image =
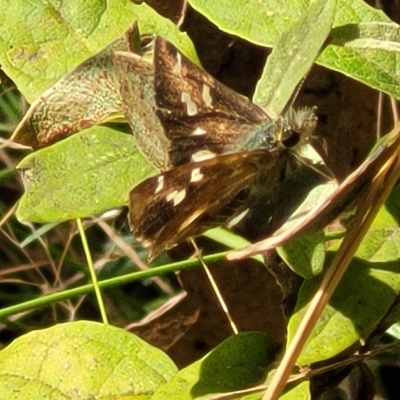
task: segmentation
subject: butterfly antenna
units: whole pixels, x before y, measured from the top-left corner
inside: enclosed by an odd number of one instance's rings
[[[282,112],[282,115],[285,116],[293,106],[302,88],[306,78],[305,76],[304,78],[302,78],[298,85],[296,87],[291,97],[284,108]]]

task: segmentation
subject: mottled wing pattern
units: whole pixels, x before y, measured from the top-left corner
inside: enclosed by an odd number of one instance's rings
[[[135,235],[146,245],[152,245],[150,259],[162,251],[192,236],[198,235],[210,228],[221,225],[232,227],[251,213],[252,206],[261,201],[272,204],[275,195],[274,191],[286,177],[292,165],[296,162],[294,153],[286,147],[294,147],[299,143],[303,133],[309,134],[316,123],[311,109],[299,119],[271,116],[245,98],[220,83],[184,56],[172,44],[157,36],[154,43],[154,63],[145,70],[139,58],[125,56],[124,60],[116,58],[122,97],[134,103],[135,96],[147,102],[138,117],[144,118],[153,111],[159,122],[153,136],[150,131],[146,139],[149,146],[160,146],[162,136],[166,142],[163,161],[169,170],[146,180],[130,191],[130,222]],[[146,93],[142,93],[140,88],[131,88],[132,81],[129,77],[131,70],[136,72],[145,71],[150,76],[153,71],[152,84],[148,83]],[[132,112],[127,107],[125,111],[133,125]]]
[[[184,56],[171,44],[161,37],[156,37],[154,44],[154,57],[153,62],[146,58],[127,52],[116,52],[113,58],[117,80],[123,104],[123,110],[136,138],[138,146],[152,164],[163,171],[192,161],[197,161],[217,155],[258,148],[266,136],[275,134],[276,124],[261,108],[251,103],[249,99],[238,94],[219,82]]]
[[[221,225],[232,226],[248,213],[252,203],[259,195],[258,190],[267,190],[272,192],[279,182],[282,170],[287,163],[282,159],[291,155],[283,149],[282,151],[270,152],[259,150],[223,155],[218,157],[184,165],[145,180],[130,192],[130,222],[136,237],[143,241],[144,245],[152,245],[150,258],[156,255],[164,248],[169,248],[191,236],[199,235],[211,227]]]
[[[156,97],[157,113],[164,127],[166,137],[171,140],[170,155],[173,165],[179,165],[196,159],[196,153],[208,151],[217,154],[223,154],[244,150],[249,139],[262,125],[273,126],[274,122],[261,108],[254,104],[247,98],[237,93],[219,82],[205,71],[194,64],[182,54],[170,43],[160,37],[156,37],[154,47],[154,62],[155,74],[154,81]]]

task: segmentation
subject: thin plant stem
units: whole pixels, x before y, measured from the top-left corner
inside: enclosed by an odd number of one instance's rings
[[[237,327],[229,311],[228,305],[225,301],[211,272],[204,260],[197,246],[197,245],[193,239],[191,239],[191,242],[196,251],[199,260],[205,272],[213,290],[216,297],[222,309],[225,314],[227,319],[234,334],[237,335],[239,332]]]
[[[78,296],[84,295],[93,291],[94,287],[93,283],[88,284],[54,293],[48,294],[35,299],[13,305],[0,310],[0,321],[12,315],[41,307]],[[173,263],[158,267],[154,267],[144,271],[137,271],[98,282],[99,288],[109,288],[135,281],[143,279],[148,279],[152,277],[174,272],[181,270],[198,266],[199,261],[197,258]],[[228,253],[227,251],[202,257],[206,262],[214,262],[223,259]]]
[[[76,220],[78,228],[79,234],[80,234],[84,250],[90,273],[93,286],[99,307],[103,323],[108,326],[108,321],[100,289],[97,278],[96,272],[94,268],[93,262],[85,233],[82,223],[81,219],[77,218]]]

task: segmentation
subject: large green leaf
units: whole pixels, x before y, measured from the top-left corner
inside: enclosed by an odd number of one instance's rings
[[[270,47],[274,45],[282,33],[301,15],[306,11],[310,4],[310,0],[261,0],[221,0],[217,2],[212,0],[189,0],[190,5],[206,17],[215,24],[222,30],[241,37],[256,44]]]
[[[341,72],[374,88],[400,98],[400,28],[396,23],[382,22],[372,22],[346,25],[332,30],[333,37],[332,44],[328,46],[318,59],[318,63],[331,69]]]
[[[265,377],[267,367],[275,358],[278,350],[277,345],[262,332],[247,332],[230,337],[210,352],[207,356],[182,370],[178,374],[155,393],[151,400],[173,399],[178,400],[189,400],[206,394],[224,392],[241,389],[257,384]]]
[[[176,374],[177,369],[173,362],[160,350],[149,345],[137,337],[122,329],[87,321],[82,321],[57,325],[51,328],[32,332],[17,339],[10,345],[0,352],[0,399],[24,400],[49,399],[55,400],[76,399],[92,399],[113,400],[111,399],[139,400],[149,399],[156,390]]]
[[[343,73],[372,87],[400,98],[400,66],[400,46],[399,26],[391,21],[384,13],[369,6],[363,0],[338,0],[333,26],[332,40],[316,61],[320,64]],[[307,12],[308,7],[313,3],[309,0],[237,0],[233,1],[223,0],[216,2],[212,0],[190,0],[190,4],[197,10],[208,18],[222,30],[243,38],[258,45],[274,47],[282,34],[302,15]],[[306,48],[309,43],[303,43]]]
[[[29,155],[21,161],[17,167],[23,171],[25,192],[20,201],[17,213],[18,219],[38,222],[51,222],[83,217],[127,204],[129,191],[134,185],[149,175],[153,170],[141,154],[136,148],[133,136],[106,127],[98,126],[83,131],[63,141]]]
[[[83,3],[77,0],[65,2],[34,0],[28,2],[23,0],[6,0],[0,9],[0,62],[7,75],[11,77],[29,101],[36,99],[41,93],[69,71],[87,58],[96,53],[125,31],[128,25],[137,18],[134,5],[128,0],[113,0],[107,4],[101,0],[90,0]]]
[[[222,30],[235,35],[262,46],[273,47],[282,33],[290,27],[299,17],[305,13],[314,1],[309,0],[221,0],[217,2],[210,0],[189,0],[191,6],[208,18]],[[371,7],[361,0],[354,0],[350,2],[343,0],[338,0],[337,9],[334,22],[334,27],[350,23],[370,22],[374,21],[389,22],[389,18],[382,12]]]
[[[165,36],[193,60],[197,60],[191,43],[185,34],[181,33],[172,22],[162,17],[145,4],[137,5],[128,0],[91,0],[83,2],[78,0],[70,0],[66,2],[34,0],[28,2],[24,0],[5,0],[0,8],[0,64],[8,76],[12,79],[30,103],[59,79],[87,59],[103,49],[124,32],[134,20],[138,20],[141,32],[157,33]]]

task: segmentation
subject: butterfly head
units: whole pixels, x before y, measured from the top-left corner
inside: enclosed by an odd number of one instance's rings
[[[313,135],[317,124],[317,118],[315,114],[316,106],[311,108],[306,108],[295,110],[291,107],[282,121],[282,126],[280,130],[279,139],[280,143],[286,148],[293,148],[306,142],[308,142]]]
[[[290,108],[287,114],[283,117],[277,117],[264,123],[248,133],[245,137],[244,143],[242,145],[241,150],[246,151],[261,149],[265,149],[271,152],[284,149],[292,149],[301,145],[309,141],[313,134],[316,127],[317,119],[315,113],[316,107],[296,110]]]

